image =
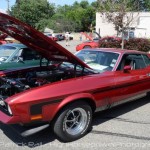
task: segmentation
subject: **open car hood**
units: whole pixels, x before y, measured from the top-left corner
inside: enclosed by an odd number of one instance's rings
[[[54,41],[46,36],[42,33],[33,28],[27,24],[24,23],[8,15],[1,13],[0,14],[0,30],[5,33],[9,35],[22,43],[27,46],[37,51],[44,57],[50,60],[59,61],[63,61],[70,62],[76,64],[78,64],[84,67],[88,67],[89,69],[89,66],[88,66],[83,62],[71,53],[60,45],[58,44]]]
[[[93,37],[84,32],[81,32],[81,34],[85,36],[85,37],[89,39],[89,41],[93,41]],[[94,33],[98,36],[99,40],[101,37],[99,33],[95,31],[92,33]]]

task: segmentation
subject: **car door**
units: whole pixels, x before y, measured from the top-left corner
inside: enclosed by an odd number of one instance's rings
[[[115,97],[111,99],[111,102],[110,102],[112,106],[129,101],[140,98],[144,96],[146,96],[147,92],[149,89],[150,82],[148,74],[147,66],[141,54],[125,54],[123,57],[121,62],[116,72],[115,73],[115,82],[114,91]],[[130,66],[130,69],[128,70],[124,70],[124,68]]]

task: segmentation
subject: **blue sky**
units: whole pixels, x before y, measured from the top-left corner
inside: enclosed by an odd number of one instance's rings
[[[66,4],[71,5],[72,4],[76,1],[81,2],[81,0],[49,0],[50,3],[55,3],[57,5],[62,5]],[[7,0],[0,0],[0,10],[6,10],[7,8]],[[15,4],[15,1],[17,0],[9,0],[10,2],[10,7]],[[97,0],[88,0],[89,4],[90,3],[92,2]]]

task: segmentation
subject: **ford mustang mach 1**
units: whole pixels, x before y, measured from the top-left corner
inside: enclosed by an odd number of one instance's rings
[[[35,66],[10,69],[4,70],[0,72],[0,122],[6,124],[19,124],[23,126],[37,124],[38,128],[36,126],[36,131],[50,125],[53,131],[58,137],[61,140],[67,142],[76,140],[82,137],[87,133],[91,126],[93,113],[102,110],[110,108],[120,104],[146,96],[149,91],[150,93],[150,60],[146,53],[132,50],[106,49],[86,49],[79,52],[75,56],[55,42],[40,32],[34,29],[28,25],[16,19],[5,14],[0,13],[0,30],[19,41],[28,47],[37,51],[41,56],[39,65]],[[24,132],[23,136],[29,132]]]

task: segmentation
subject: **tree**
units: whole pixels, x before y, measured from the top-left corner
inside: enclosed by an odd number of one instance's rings
[[[48,27],[52,29],[56,32],[64,32],[68,31],[70,32],[75,31],[75,26],[76,28],[75,22],[70,20],[71,19],[67,19],[69,18],[67,17],[63,14],[59,14],[57,13],[54,15],[53,16],[48,24]]]
[[[78,32],[83,31],[87,31],[91,30],[88,28],[90,27],[92,23],[94,27],[95,23],[95,15],[96,9],[92,6],[86,1],[81,1],[79,4],[76,0],[72,6],[66,5],[62,6],[58,6],[58,8],[56,10],[56,14],[54,15],[57,22],[58,25],[55,26],[58,26],[60,24],[65,29],[68,29],[68,31],[73,31]],[[61,14],[61,18],[57,19],[56,18],[56,17],[60,16]],[[54,17],[52,17],[53,18],[54,20]],[[67,30],[63,30],[65,31]]]
[[[94,9],[98,9],[98,5],[99,7],[98,3],[99,5],[98,1],[94,1],[96,2],[92,2],[91,5]]]
[[[105,15],[106,20],[109,22],[113,23],[113,25],[114,25],[118,35],[120,32],[122,35],[122,50],[124,47],[124,36],[125,30],[127,30],[132,23],[134,19],[135,16],[132,14],[135,14],[131,11],[131,7],[129,5],[130,0],[98,0],[99,4],[99,11],[103,14],[101,15]]]
[[[43,30],[43,24],[45,25],[46,22],[42,22],[41,20],[46,19],[48,20],[49,19],[53,16],[55,12],[55,8],[54,5],[48,3],[47,0],[20,0],[11,8],[12,12],[11,10],[12,17],[13,16],[27,23],[40,30]]]
[[[73,5],[66,5],[62,6],[58,5],[56,8],[56,6],[51,4],[46,0],[16,0],[16,4],[11,8],[12,12],[11,11],[12,16],[13,16],[25,22],[42,31],[45,27],[51,28],[52,29],[56,31],[54,32],[61,32],[68,31],[72,32],[73,31],[77,32],[84,31],[89,31],[90,29],[91,23],[93,27],[94,26],[95,26],[96,3],[89,4],[87,0],[82,0],[80,3],[77,1],[74,2]]]
[[[80,7],[84,8],[85,10],[89,5],[88,1],[84,0],[82,0],[80,3]]]
[[[130,0],[130,7],[131,7],[133,11],[150,11],[150,1],[148,0]]]

